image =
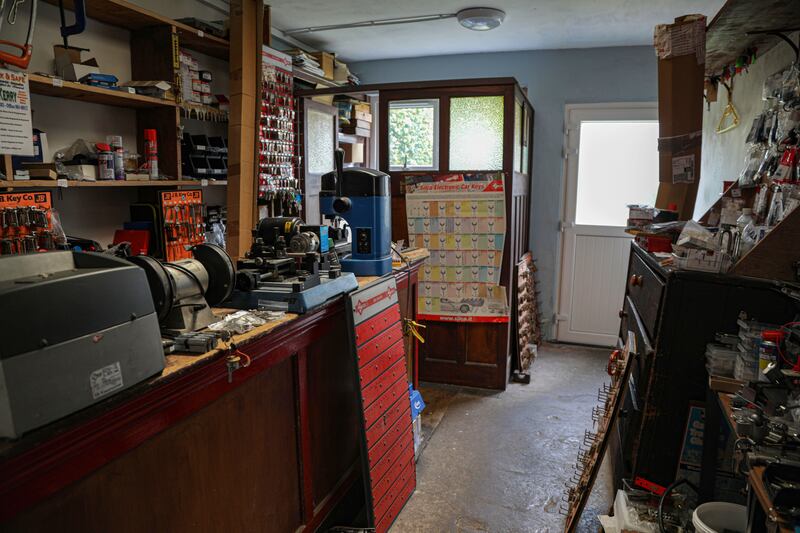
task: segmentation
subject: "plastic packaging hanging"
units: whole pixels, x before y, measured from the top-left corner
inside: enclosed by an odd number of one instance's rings
[[[793,105],[800,96],[800,66],[796,61],[785,71],[782,80],[780,92],[780,101],[782,105]]]
[[[749,186],[756,183],[756,176],[762,160],[764,157],[766,150],[765,146],[762,144],[753,144],[749,149],[745,159],[744,167],[739,176],[738,181],[740,186]]]

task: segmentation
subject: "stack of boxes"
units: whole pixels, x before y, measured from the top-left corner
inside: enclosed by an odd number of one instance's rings
[[[211,92],[211,84],[213,77],[211,71],[199,70],[199,65],[197,60],[185,51],[181,49],[180,54],[180,67],[181,89],[182,97],[184,102],[196,104],[211,105],[214,101]]]

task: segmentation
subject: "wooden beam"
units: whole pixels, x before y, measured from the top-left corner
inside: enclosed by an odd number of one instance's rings
[[[234,258],[242,257],[251,245],[251,231],[255,223],[255,193],[257,186],[257,175],[255,171],[257,161],[255,149],[256,135],[257,88],[259,79],[260,49],[259,43],[261,39],[258,33],[262,18],[263,2],[256,0],[232,0],[230,11],[230,93],[229,146],[229,169],[227,194],[228,220],[227,251]]]

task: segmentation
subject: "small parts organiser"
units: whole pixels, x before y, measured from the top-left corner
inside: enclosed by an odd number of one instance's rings
[[[298,180],[296,174],[299,158],[296,154],[296,127],[293,85],[292,65],[290,56],[277,51],[265,49],[262,55],[263,85],[259,129],[259,176],[258,203],[267,207],[267,216],[296,216],[300,214],[298,191]]]
[[[193,255],[189,249],[193,246],[205,242],[202,190],[161,191],[160,195],[162,213],[166,260],[170,262],[186,258],[192,258]]]
[[[195,135],[184,133],[181,141],[183,172],[183,176],[201,179],[225,179],[227,175],[227,159],[228,153],[227,140],[220,136]]]
[[[10,193],[0,194],[0,255],[12,255],[57,249],[58,245],[64,243],[65,239],[56,214],[52,207],[51,192]]]

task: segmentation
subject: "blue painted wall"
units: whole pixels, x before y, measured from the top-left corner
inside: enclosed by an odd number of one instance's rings
[[[531,249],[538,262],[543,318],[550,323],[555,309],[559,254],[559,223],[563,198],[563,160],[561,156],[565,104],[640,101],[657,101],[657,62],[652,46],[488,53],[371,61],[349,64],[351,70],[359,75],[362,83],[512,76],[524,87],[528,87],[528,96],[535,109],[534,154],[531,229]]]

